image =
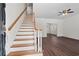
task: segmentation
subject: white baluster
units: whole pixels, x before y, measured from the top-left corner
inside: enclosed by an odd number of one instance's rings
[[[42,32],[40,31],[38,31],[38,52],[42,52]]]
[[[39,43],[40,45],[39,38],[39,29],[38,31],[38,35],[37,33],[38,37],[37,35],[38,39],[38,53],[40,51],[39,47],[40,47]]]
[[[36,36],[37,38],[36,34],[37,36],[35,29],[34,31],[34,40],[35,50],[37,53],[37,39]]]
[[[42,31],[40,31],[40,52],[42,52]]]

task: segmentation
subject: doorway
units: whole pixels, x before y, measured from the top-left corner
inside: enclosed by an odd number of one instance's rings
[[[33,13],[33,3],[29,3],[25,4],[27,5],[27,15],[32,15]]]
[[[57,24],[53,23],[48,23],[47,25],[48,31],[47,32],[48,34],[52,34],[56,36],[57,36]]]

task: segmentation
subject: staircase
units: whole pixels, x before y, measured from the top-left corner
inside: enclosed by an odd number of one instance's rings
[[[35,43],[34,38],[34,31],[35,29],[33,24],[25,20],[24,21],[18,31],[16,35],[16,38],[13,43],[10,49],[10,54],[9,52],[8,56],[42,56],[42,52],[39,52],[35,51],[35,46],[34,41]]]

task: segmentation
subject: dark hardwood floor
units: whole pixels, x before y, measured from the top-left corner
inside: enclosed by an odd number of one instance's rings
[[[79,56],[79,40],[70,39],[68,38],[60,37],[58,38],[54,35],[49,34],[47,38],[43,38],[43,55],[46,56]]]

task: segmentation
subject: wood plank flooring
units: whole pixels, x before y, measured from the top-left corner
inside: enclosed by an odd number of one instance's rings
[[[47,38],[43,38],[43,55],[46,56],[79,56],[79,40],[70,39],[62,37],[58,38],[56,36],[49,34]]]

